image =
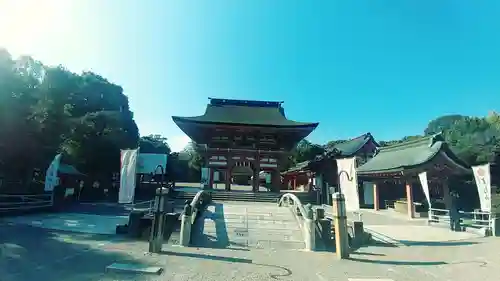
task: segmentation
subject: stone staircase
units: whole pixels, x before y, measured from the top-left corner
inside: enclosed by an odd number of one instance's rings
[[[219,248],[242,249],[254,248],[255,249],[304,249],[305,245],[301,229],[296,219],[290,210],[285,207],[279,207],[275,204],[271,203],[239,202],[230,201],[226,202],[214,202],[208,206],[206,210],[195,224],[192,234],[192,245],[198,247]]]
[[[277,203],[279,199],[284,192],[279,193],[277,192],[253,192],[231,191],[215,190],[211,192],[213,202],[214,201],[229,201],[250,202]],[[197,193],[194,191],[175,191],[173,195],[174,199],[192,200]],[[314,198],[311,194],[305,193],[294,193],[300,199],[303,204],[314,203]]]

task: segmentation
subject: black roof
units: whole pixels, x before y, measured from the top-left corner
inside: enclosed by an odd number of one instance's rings
[[[292,121],[287,119],[281,102],[222,99],[210,99],[210,104],[207,105],[205,113],[201,116],[185,117],[173,116],[172,118],[176,124],[183,123],[225,124],[230,125],[268,127],[274,127],[293,128],[295,127],[306,128],[310,127],[311,131],[318,127],[318,123],[312,123]]]

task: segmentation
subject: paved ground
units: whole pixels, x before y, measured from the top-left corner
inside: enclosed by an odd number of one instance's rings
[[[209,206],[195,226],[195,230],[198,235],[194,237],[195,243],[200,247],[223,248],[229,247],[242,249],[253,248],[260,248],[271,249],[275,248],[286,249],[304,249],[304,242],[301,230],[296,219],[290,210],[284,207],[279,207],[275,204],[271,203],[259,203],[259,204],[244,202],[224,202],[224,204],[218,203],[213,203]]]
[[[278,249],[274,250],[242,249],[183,248],[170,245],[165,245],[163,254],[149,255],[144,253],[147,248],[147,243],[121,240],[115,236],[89,235],[54,231],[26,226],[2,224],[0,228],[0,275],[2,281],[47,280],[69,281],[122,280],[147,281],[160,280],[183,281],[269,280],[324,281],[329,280],[347,281],[356,278],[384,278],[395,281],[408,281],[421,280],[440,281],[444,280],[465,281],[475,280],[490,281],[498,281],[500,258],[497,253],[500,248],[500,241],[493,238],[463,241],[461,244],[425,246],[420,245],[397,247],[390,247],[386,245],[373,245],[359,249],[349,260],[338,261],[333,253],[323,252],[312,253],[295,250]],[[164,267],[164,273],[160,276],[107,273],[103,269],[113,262],[123,262]]]
[[[376,243],[359,249],[347,260],[337,260],[334,253],[324,252],[306,252],[296,249],[301,240],[301,233],[289,210],[272,204],[228,203],[211,205],[201,224],[205,235],[197,247],[182,248],[175,245],[178,238],[174,238],[165,246],[162,254],[152,255],[144,253],[148,247],[146,242],[130,241],[117,236],[81,232],[91,232],[90,220],[72,221],[71,214],[61,214],[56,226],[62,223],[66,228],[50,226],[54,216],[38,216],[42,224],[33,223],[33,217],[5,218],[0,219],[0,281],[48,280],[52,281],[110,281],[114,280],[135,281],[158,281],[163,280],[180,281],[273,280],[320,281],[379,280],[408,281],[421,280],[440,281],[444,280],[463,281],[477,280],[486,281],[500,281],[500,239],[463,237],[459,239],[446,239],[445,233],[436,240],[421,235],[429,227],[421,225],[422,221],[365,212],[363,216],[366,225],[373,229],[385,227],[384,232],[394,236],[406,234],[412,243],[400,243],[400,247],[392,244]],[[165,269],[161,276],[130,274],[105,273],[105,267],[115,262],[130,263],[146,266],[160,266]],[[113,225],[113,221],[104,219],[115,214],[109,209],[99,207],[101,217],[98,221]],[[77,213],[82,219],[94,210],[86,206],[84,211]],[[270,248],[260,249],[258,241],[264,241]],[[270,241],[282,241],[277,244]]]
[[[447,227],[433,226],[428,226],[426,218],[409,219],[403,215],[398,214],[391,211],[383,210],[379,211],[367,210],[362,210],[362,218],[366,231],[371,233],[377,239],[388,242],[405,245],[418,244],[426,244],[447,243],[470,239],[479,238],[480,235],[468,232],[451,232]],[[351,218],[357,217],[357,215],[351,214]]]

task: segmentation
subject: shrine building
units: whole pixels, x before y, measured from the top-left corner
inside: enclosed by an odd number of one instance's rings
[[[226,190],[231,190],[232,178],[233,173],[247,170],[251,172],[252,191],[259,191],[259,173],[266,170],[271,176],[271,191],[279,191],[281,187],[280,169],[290,152],[296,145],[300,141],[306,137],[317,127],[318,123],[297,122],[287,119],[281,102],[222,99],[210,98],[210,102],[207,106],[204,114],[200,116],[188,117],[172,117],[177,126],[197,144],[197,148],[205,161],[205,167],[209,168],[209,187],[213,186],[215,171],[221,172],[224,176]]]
[[[453,153],[441,134],[436,134],[416,140],[380,148],[375,156],[365,164],[357,168],[358,180],[372,183],[373,208],[377,210],[384,208],[393,208],[399,212],[407,214],[409,218],[413,218],[420,213],[425,214],[429,211],[418,175],[426,171],[429,185],[430,197],[432,201],[441,200],[442,202],[433,202],[433,205],[437,203],[442,204],[445,209],[449,208],[450,201],[449,194],[449,180],[455,177],[472,174],[470,167]]]
[[[357,166],[362,165],[372,158],[378,149],[379,145],[374,138],[369,132],[362,135],[335,145],[326,150],[324,154],[316,156],[313,160],[302,162],[282,173],[284,180],[285,188],[288,189],[311,192],[314,185],[319,193],[318,203],[331,204],[331,192],[330,187],[334,187],[338,192],[338,176],[336,159],[345,158],[356,157],[356,162]],[[360,184],[358,192],[360,196],[360,201],[363,202],[363,186]]]

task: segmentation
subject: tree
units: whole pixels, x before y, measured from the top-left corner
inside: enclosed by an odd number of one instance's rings
[[[83,171],[88,174],[107,174],[119,170],[121,149],[138,147],[139,141],[138,129],[129,107],[128,100],[121,87],[92,72],[85,72],[81,74],[73,73],[61,66],[49,67],[27,56],[14,60],[6,50],[0,50],[0,129],[0,168],[8,175],[19,178],[31,173],[34,168],[45,169],[53,158],[55,153],[64,152],[66,161],[73,161]]]
[[[166,154],[170,154],[171,150],[167,142],[167,138],[163,137],[160,135],[148,135],[150,136],[145,136],[140,138],[139,148],[141,153],[147,153]]]
[[[201,170],[201,166],[202,168],[204,160],[202,156],[199,153],[197,149],[197,145],[196,143],[191,141],[182,152],[187,154],[189,159],[188,164],[190,169],[193,169],[197,171]]]

